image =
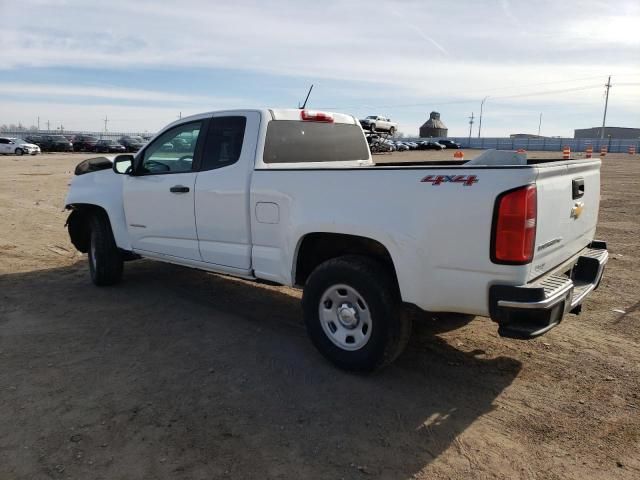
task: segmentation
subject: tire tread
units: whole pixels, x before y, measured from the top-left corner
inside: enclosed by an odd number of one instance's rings
[[[407,315],[402,307],[399,291],[392,274],[386,266],[372,258],[359,255],[347,255],[328,260],[317,267],[309,277],[303,295],[303,306],[307,328],[313,342],[323,355],[340,367],[348,370],[361,371],[371,371],[382,368],[395,360],[403,351],[409,340],[412,327],[411,317]],[[323,285],[323,281],[326,276],[340,271],[345,272],[351,272],[370,284],[379,296],[383,310],[387,321],[386,326],[387,330],[382,351],[376,358],[372,358],[365,362],[359,362],[352,364],[346,361],[338,361],[323,350],[321,341],[315,338],[314,329],[309,327],[309,322],[318,322],[316,313],[318,308],[314,298],[321,293],[309,291]]]
[[[90,243],[95,242],[96,246],[96,266],[92,264],[91,259],[89,259],[92,282],[98,286],[107,286],[119,283],[122,277],[123,269],[123,258],[115,243],[115,241],[108,217],[103,212],[97,212],[90,218]]]

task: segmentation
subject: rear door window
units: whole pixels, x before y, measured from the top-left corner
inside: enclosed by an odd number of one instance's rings
[[[275,120],[268,123],[263,159],[264,163],[291,163],[369,160],[369,150],[360,126],[352,124],[309,122],[286,120]]]

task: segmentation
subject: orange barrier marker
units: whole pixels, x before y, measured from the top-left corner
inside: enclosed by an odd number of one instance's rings
[[[568,146],[564,146],[563,149],[563,159],[569,159],[570,157],[570,147]]]
[[[607,153],[607,146],[602,146],[600,152],[600,157],[605,157]]]
[[[636,151],[636,147],[633,145],[632,145],[628,147],[628,153],[631,155],[635,155]]]
[[[589,144],[586,148],[585,153],[586,151],[586,158],[592,158],[593,147],[590,145]]]
[[[455,160],[463,160],[464,158],[464,154],[461,150],[457,150],[454,154],[453,156]]]

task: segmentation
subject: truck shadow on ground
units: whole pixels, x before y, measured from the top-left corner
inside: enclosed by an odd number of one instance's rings
[[[263,286],[256,288],[242,281],[147,261],[128,263],[122,285],[97,289],[90,284],[84,260],[70,267],[0,276],[0,359],[3,365],[0,376],[0,477],[109,478],[356,478],[368,474],[376,478],[402,479],[419,471],[453,444],[456,437],[480,416],[494,410],[494,400],[516,378],[522,364],[511,358],[484,359],[454,348],[436,336],[420,337],[394,365],[368,377],[337,371],[318,354],[306,338],[298,298],[293,290]]]

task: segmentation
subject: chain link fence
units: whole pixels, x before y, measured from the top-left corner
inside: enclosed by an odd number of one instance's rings
[[[468,138],[470,137],[449,137],[447,138],[461,144],[462,148],[481,149],[514,150],[522,149],[534,151],[562,151],[563,147],[568,146],[573,152],[584,152],[588,146],[592,147],[594,152],[599,152],[602,146],[607,147],[607,151],[611,153],[628,153],[630,145],[634,147],[636,151],[640,151],[640,139],[611,139],[607,138],[603,139],[571,138],[516,138],[494,137]],[[427,140],[437,141],[437,138],[431,138]],[[416,140],[426,140],[423,138]]]
[[[148,139],[155,135],[155,133],[149,132],[94,132],[88,131],[62,130],[28,130],[0,131],[0,137],[11,137],[22,138],[30,136],[45,135],[63,135],[66,137],[72,137],[76,135],[90,135],[100,139],[110,139],[117,140],[125,136],[139,136]]]

